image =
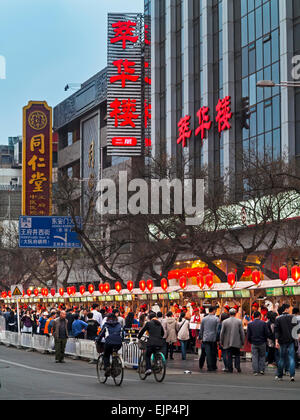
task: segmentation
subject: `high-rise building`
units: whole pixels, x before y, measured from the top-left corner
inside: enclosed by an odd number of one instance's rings
[[[225,181],[237,192],[242,186],[237,175],[241,169],[241,155],[252,155],[261,160],[266,154],[274,159],[281,158],[300,161],[300,90],[283,88],[277,86],[265,88],[257,87],[257,81],[272,80],[276,83],[292,79],[293,56],[300,54],[300,0],[146,0],[145,7],[151,11],[152,55],[152,138],[153,152],[156,156],[163,152],[176,157],[179,165],[184,156],[190,157],[195,171],[207,164],[209,171],[211,188]],[[183,148],[183,143],[180,139],[180,129],[188,147]],[[249,120],[245,119],[245,108],[249,105],[250,109],[248,114]],[[224,177],[229,172],[231,177]]]

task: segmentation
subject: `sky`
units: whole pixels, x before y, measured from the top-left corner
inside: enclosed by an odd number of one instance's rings
[[[106,66],[107,42],[107,14],[111,12],[143,12],[144,0],[0,0],[0,144],[7,144],[8,137],[22,135],[22,108],[31,100],[46,100],[49,105],[53,107],[72,94],[72,90],[65,92],[64,88],[67,83],[82,83]],[[5,79],[1,79],[3,72],[3,56],[6,63]]]

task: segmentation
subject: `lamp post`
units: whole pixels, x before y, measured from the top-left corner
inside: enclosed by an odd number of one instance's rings
[[[258,82],[257,83],[256,87],[266,88],[270,88],[279,86],[280,87],[292,88],[296,88],[300,87],[300,82],[292,81],[285,81],[278,83],[273,82],[275,81],[269,80],[262,80]]]

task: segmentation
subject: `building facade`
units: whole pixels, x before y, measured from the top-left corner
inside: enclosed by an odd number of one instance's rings
[[[205,166],[209,169],[211,189],[218,183],[227,182],[237,193],[243,188],[237,175],[241,170],[242,155],[262,159],[267,155],[274,159],[281,158],[299,161],[300,145],[300,90],[275,87],[262,89],[256,83],[264,79],[276,82],[291,80],[293,67],[292,57],[300,54],[300,7],[298,0],[152,0],[145,3],[145,7],[151,10],[152,50],[152,137],[153,153],[157,156],[164,151],[170,156],[177,156],[179,166],[183,155],[191,159],[195,171]],[[184,117],[188,117],[188,126],[185,131],[191,136],[186,138],[187,148],[180,141],[180,130],[178,126]],[[242,118],[246,100],[250,108],[250,117],[246,128]]]

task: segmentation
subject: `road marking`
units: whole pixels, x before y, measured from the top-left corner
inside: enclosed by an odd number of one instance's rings
[[[227,384],[210,384],[198,382],[182,382],[184,383],[176,382],[168,382],[166,381],[161,384],[164,385],[169,385],[190,386],[194,387],[196,386],[200,387],[200,386],[212,388],[231,388],[236,389],[257,390],[258,386],[233,385]],[[0,363],[6,363],[15,366],[31,370],[48,373],[76,377],[88,378],[97,380],[96,376],[80,374],[49,370],[37,368],[30,366],[18,363],[0,359]],[[299,388],[290,388],[292,387],[287,388],[269,387],[259,387],[260,390],[265,391],[274,391],[295,392],[299,393]],[[123,382],[142,382],[138,379],[129,379],[125,378]]]

